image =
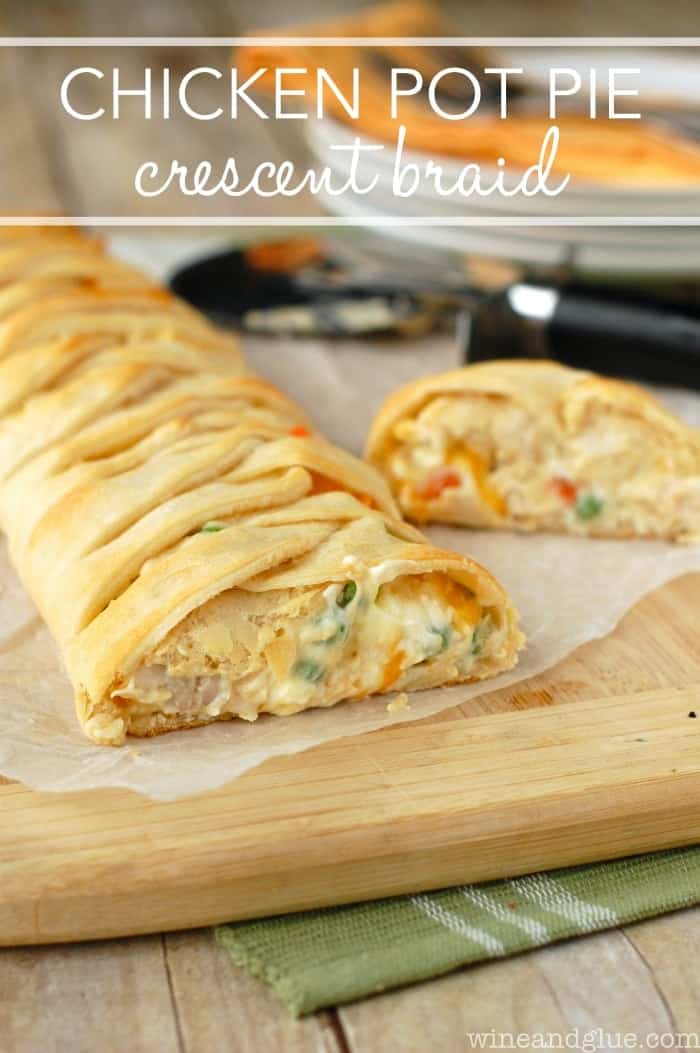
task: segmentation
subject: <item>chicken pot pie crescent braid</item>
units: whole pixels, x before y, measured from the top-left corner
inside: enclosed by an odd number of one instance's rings
[[[472,526],[561,531],[593,536],[662,538],[685,542],[700,540],[700,432],[681,422],[641,388],[546,361],[500,360],[475,365],[415,382],[394,393],[379,411],[368,440],[367,456],[386,476],[403,512],[411,519]]]
[[[235,341],[140,273],[106,258],[99,243],[70,233],[13,237],[4,229],[0,233],[0,522],[15,566],[62,649],[84,731],[95,743],[119,745],[127,734],[146,735],[238,717],[253,721],[260,713],[288,714],[392,689],[408,690],[486,677],[514,665],[522,640],[515,611],[501,586],[478,563],[434,548],[400,517],[388,486],[376,470],[325,441],[287,396],[248,371]]]

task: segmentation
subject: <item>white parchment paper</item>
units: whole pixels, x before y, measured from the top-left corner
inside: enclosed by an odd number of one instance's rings
[[[148,740],[134,740],[122,749],[94,747],[81,734],[73,711],[72,692],[51,637],[8,563],[4,548],[0,545],[0,773],[38,789],[61,791],[122,785],[163,801],[217,787],[272,756],[297,752],[331,739],[366,732],[392,723],[418,719],[542,672],[586,642],[610,632],[625,612],[645,593],[686,572],[700,572],[700,546],[688,548],[653,542],[622,542],[430,528],[430,536],[442,546],[466,552],[485,564],[505,584],[520,611],[528,643],[517,669],[486,683],[411,694],[409,708],[390,714],[385,697],[284,718],[262,717],[256,723],[228,722]],[[450,337],[432,337],[413,343],[323,343],[247,340],[246,351],[255,368],[298,400],[330,438],[359,453],[372,417],[384,396],[393,388],[417,376],[456,367],[459,352]],[[700,397],[686,392],[661,391],[661,397],[688,420],[700,427]],[[171,243],[170,253],[160,253],[158,271],[187,246]],[[148,242],[133,241],[126,247],[133,260]]]

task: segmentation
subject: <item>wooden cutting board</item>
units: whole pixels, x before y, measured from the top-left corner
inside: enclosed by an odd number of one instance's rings
[[[700,574],[673,582],[639,604],[610,637],[585,646],[547,674],[478,699],[424,721],[396,726],[269,762],[225,788],[175,803],[152,803],[126,790],[65,794],[36,793],[12,782],[0,786],[0,942],[6,945],[74,940],[168,930],[364,899],[510,875],[700,841]]]

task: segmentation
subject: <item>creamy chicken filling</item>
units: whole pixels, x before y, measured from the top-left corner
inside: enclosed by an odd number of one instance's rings
[[[495,611],[482,608],[471,591],[441,574],[406,576],[381,585],[370,572],[366,577],[328,585],[325,589],[310,590],[304,614],[277,625],[271,632],[268,624],[257,632],[263,649],[254,649],[238,667],[240,675],[231,675],[221,652],[214,663],[211,655],[199,655],[197,673],[191,661],[188,675],[166,662],[143,663],[112,695],[128,725],[135,729],[145,722],[201,722],[229,715],[253,721],[263,711],[285,716],[313,706],[328,706],[344,699],[359,699],[376,692],[426,687],[449,680],[465,680],[504,646],[504,634]],[[232,647],[240,650],[240,641],[232,639]]]
[[[395,428],[395,445],[389,461],[390,476],[404,508],[416,519],[491,525],[507,520],[525,528],[540,527],[583,533],[629,533],[682,537],[700,533],[700,473],[690,465],[678,464],[676,455],[636,419],[594,420],[576,435],[563,436],[559,427],[546,420],[534,422],[520,409],[495,407],[481,401],[475,408],[456,399],[436,399],[416,419],[402,422]]]

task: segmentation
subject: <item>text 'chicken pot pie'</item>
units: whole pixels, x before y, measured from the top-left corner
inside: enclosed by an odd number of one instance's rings
[[[593,536],[662,538],[685,542],[700,540],[700,432],[681,422],[641,388],[546,361],[498,360],[419,380],[394,393],[379,411],[367,444],[367,458],[383,471],[404,514],[419,522],[433,521],[475,527],[497,527],[568,532]]]
[[[234,717],[254,720],[259,713],[289,714],[389,690],[413,690],[486,677],[514,665],[522,640],[515,611],[503,589],[483,568],[468,558],[436,549],[402,520],[380,473],[316,435],[301,411],[280,392],[248,371],[233,338],[214,329],[203,317],[131,268],[106,258],[99,243],[64,229],[0,231],[0,522],[15,566],[62,649],[84,731],[96,743],[119,745],[127,734],[148,735]]]

